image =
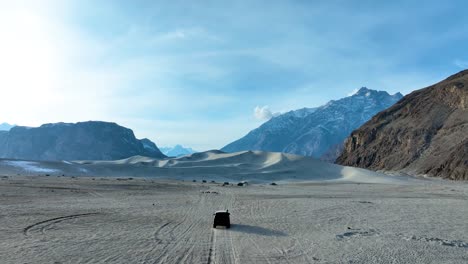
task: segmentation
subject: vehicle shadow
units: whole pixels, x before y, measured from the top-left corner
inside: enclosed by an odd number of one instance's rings
[[[231,224],[231,226],[230,231],[246,233],[255,234],[265,236],[286,236],[288,235],[284,232],[276,230],[266,228],[257,226],[246,225],[242,224]]]

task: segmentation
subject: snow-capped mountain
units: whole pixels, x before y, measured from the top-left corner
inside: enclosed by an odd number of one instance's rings
[[[11,125],[7,123],[1,123],[0,126],[0,131],[8,131],[13,127],[15,126],[13,125]]]
[[[172,157],[177,157],[186,155],[191,154],[197,152],[192,149],[193,148],[184,147],[178,144],[173,147],[162,147],[160,148],[161,152],[167,156]]]
[[[379,91],[368,89],[364,87],[353,95],[337,100],[333,100],[322,106],[315,108],[305,108],[289,112],[273,118],[263,124],[258,128],[251,131],[244,137],[229,144],[220,150],[230,152],[234,152],[246,150],[257,150],[289,153],[326,159],[332,161],[336,158],[346,137],[355,129],[362,125],[377,113],[389,107],[402,98],[402,94],[398,93],[391,95],[384,91]]]

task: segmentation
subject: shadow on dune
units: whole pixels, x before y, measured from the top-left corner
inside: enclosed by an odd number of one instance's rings
[[[231,226],[230,231],[246,233],[255,234],[265,236],[287,236],[287,234],[281,231],[255,226],[239,224],[231,224]]]

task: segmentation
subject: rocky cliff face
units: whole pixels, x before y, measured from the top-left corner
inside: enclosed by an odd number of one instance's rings
[[[374,115],[392,105],[403,96],[399,93],[391,95],[384,91],[377,91],[365,88],[361,88],[358,92],[353,95],[337,100],[330,101],[326,105],[315,108],[306,108],[289,112],[273,118],[256,129],[251,131],[244,137],[222,148],[223,151],[230,152],[234,152],[248,150],[256,150],[289,153],[320,158],[333,162],[336,158],[346,137],[355,129],[367,121]]]
[[[148,140],[142,141],[136,139],[132,130],[118,125],[114,123],[90,121],[92,122],[82,122],[74,124],[66,123],[46,124],[36,128],[16,126],[7,132],[3,130],[0,134],[0,158],[26,159],[33,160],[112,160],[125,158],[136,155],[142,155],[157,158],[161,158],[165,157],[159,150],[154,143]],[[151,149],[143,145],[151,145]]]
[[[347,139],[343,151],[336,161],[339,164],[379,170],[396,170],[416,174],[434,176],[459,180],[468,180],[468,70],[465,70],[429,87],[413,92],[388,109],[379,113],[361,127],[353,132]]]

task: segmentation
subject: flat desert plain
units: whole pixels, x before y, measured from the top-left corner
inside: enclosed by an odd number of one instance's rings
[[[396,181],[392,183],[368,183],[336,181],[279,182],[276,187],[264,182],[241,187],[236,185],[223,186],[219,183],[184,180],[169,180],[140,177],[131,179],[114,177],[20,176],[3,176],[0,181],[0,263],[7,263],[468,263],[468,187],[466,183],[435,180]],[[232,225],[230,229],[212,228],[214,211],[229,208]]]

